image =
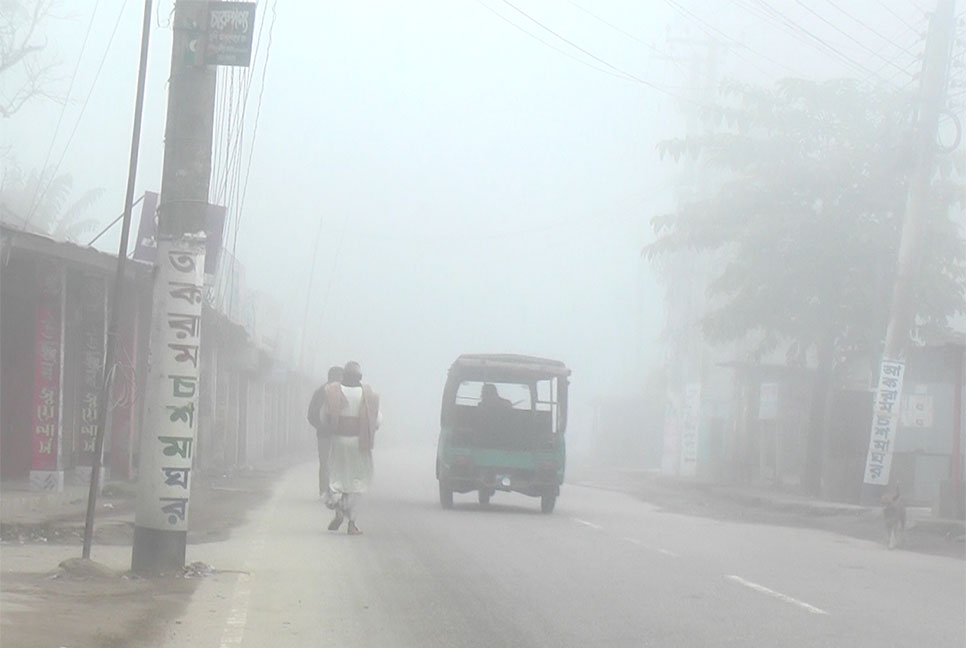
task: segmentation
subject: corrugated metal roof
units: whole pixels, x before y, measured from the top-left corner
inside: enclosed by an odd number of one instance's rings
[[[100,251],[94,248],[63,240],[59,240],[47,234],[34,232],[16,227],[7,222],[0,222],[0,244],[3,260],[13,250],[20,250],[57,258],[73,264],[109,271],[114,271],[116,264],[116,255]],[[136,260],[128,260],[128,266],[149,272],[152,266]]]

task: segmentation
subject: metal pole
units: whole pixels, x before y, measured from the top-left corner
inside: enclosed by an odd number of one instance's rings
[[[299,370],[305,371],[304,363],[305,345],[307,324],[310,308],[311,296],[315,275],[317,257],[325,218],[320,218],[315,241],[309,278],[306,294],[301,333],[299,360]],[[312,374],[311,368],[307,373],[311,376]]]
[[[152,0],[145,0],[143,18],[140,56],[134,117],[122,229],[113,287],[113,298],[109,322],[107,343],[104,357],[102,390],[98,406],[98,418],[94,453],[85,522],[82,556],[85,560],[90,558],[94,518],[100,482],[100,475],[111,389],[122,300],[124,275],[126,263],[138,160],[150,29]]]
[[[124,218],[126,211],[117,217],[97,234],[87,245],[89,248],[115,225]],[[143,200],[144,196],[143,195],[131,204],[132,208]]]

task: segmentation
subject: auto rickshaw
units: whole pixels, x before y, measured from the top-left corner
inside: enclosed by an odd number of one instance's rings
[[[487,505],[496,491],[515,492],[541,498],[541,512],[552,513],[564,478],[566,453],[565,440],[568,390],[570,371],[561,361],[511,354],[464,354],[450,366],[442,400],[440,433],[438,442],[436,468],[441,506],[445,509],[453,508],[454,494],[477,491],[480,505]]]

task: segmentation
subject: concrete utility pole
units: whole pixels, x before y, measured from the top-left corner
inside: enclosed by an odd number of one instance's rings
[[[131,571],[145,575],[180,572],[185,562],[190,477],[195,446],[199,381],[200,331],[204,283],[205,229],[211,167],[216,68],[205,63],[205,48],[208,14],[208,2],[179,0],[175,7],[162,184],[158,213],[158,228],[146,410],[141,431],[137,502]]]
[[[671,343],[667,360],[668,378],[663,468],[667,473],[690,478],[698,475],[699,435],[703,387],[707,394],[706,384],[711,357],[709,349],[697,324],[704,308],[702,295],[709,276],[709,260],[699,253],[694,257],[672,266],[671,285],[666,296],[667,318],[666,326],[670,331],[679,328],[686,333]],[[688,57],[691,90],[682,107],[686,117],[686,135],[694,138],[708,131],[702,122],[702,106],[714,105],[719,82],[721,53],[726,48],[713,39],[703,40],[676,38],[667,41],[690,47],[693,53]],[[676,203],[680,206],[708,195],[710,191],[710,178],[708,170],[689,156],[685,156],[682,175],[677,188]]]
[[[915,169],[910,180],[900,245],[890,320],[888,324],[874,407],[872,430],[864,478],[863,501],[870,503],[876,501],[889,481],[901,400],[905,351],[916,314],[914,295],[920,276],[924,223],[927,216],[931,183],[935,168],[934,160],[939,117],[945,103],[949,68],[955,36],[955,0],[938,0],[937,7],[931,18],[921,76],[918,119],[913,146]]]

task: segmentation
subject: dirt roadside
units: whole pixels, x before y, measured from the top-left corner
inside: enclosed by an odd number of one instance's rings
[[[5,648],[126,648],[149,644],[165,626],[183,610],[205,569],[190,571],[184,576],[142,580],[122,570],[71,560],[64,568],[43,559],[50,554],[80,556],[84,522],[82,509],[42,521],[0,525],[0,558],[6,552],[28,559],[14,561],[16,570],[8,570],[6,559],[0,572],[0,644]],[[268,499],[274,484],[290,463],[282,463],[265,469],[240,471],[230,474],[200,476],[192,486],[188,544],[215,542],[226,539],[234,528],[244,522],[249,512]],[[110,554],[116,567],[129,561],[133,532],[134,486],[111,485],[100,503],[95,535],[95,555]],[[28,560],[35,553],[38,559]]]
[[[885,534],[881,509],[856,507],[819,502],[802,497],[763,490],[733,489],[672,479],[649,473],[614,472],[607,474],[597,471],[581,475],[581,484],[629,494],[669,512],[745,523],[764,524],[817,529],[885,545]],[[963,541],[961,524],[944,524],[927,520],[915,520],[910,512],[910,521],[899,549],[966,560],[966,545]]]

